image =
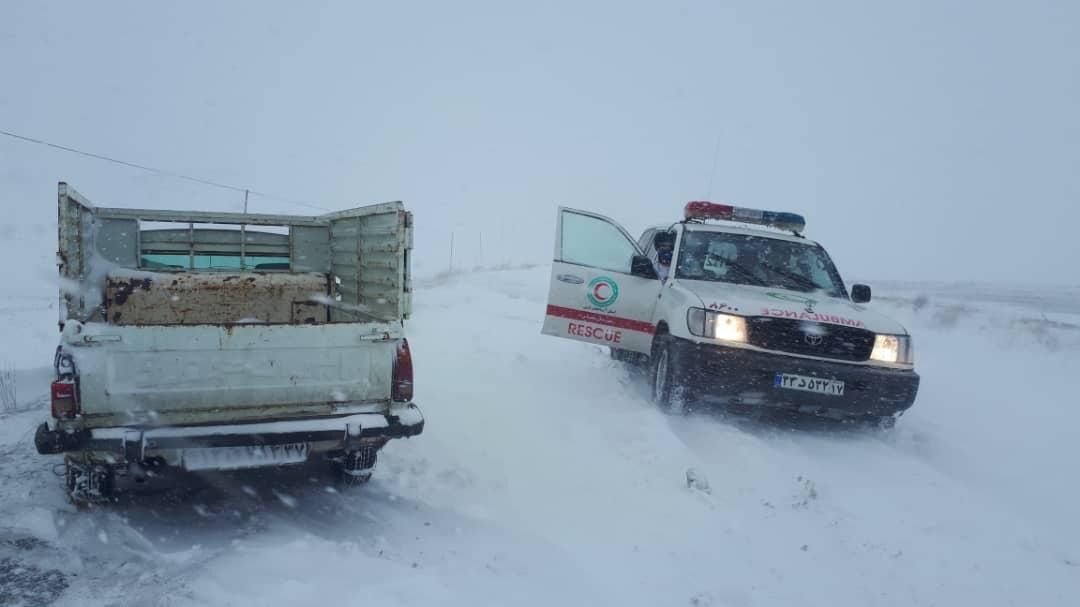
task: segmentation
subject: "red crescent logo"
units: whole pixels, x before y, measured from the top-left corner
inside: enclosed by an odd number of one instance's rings
[[[596,299],[601,302],[608,300],[608,296],[601,294],[601,288],[606,288],[610,291],[610,285],[603,283],[598,283],[594,288],[593,294]]]

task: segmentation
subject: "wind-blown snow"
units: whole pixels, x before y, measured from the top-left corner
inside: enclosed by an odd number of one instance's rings
[[[648,403],[641,382],[599,348],[539,335],[548,281],[547,268],[448,276],[416,290],[414,317],[407,329],[415,364],[417,399],[427,418],[423,436],[390,443],[369,486],[328,492],[326,476],[305,468],[274,477],[249,473],[216,475],[192,495],[140,496],[104,510],[79,513],[66,504],[51,468],[60,458],[37,456],[32,447],[32,427],[47,415],[44,382],[20,385],[23,411],[0,418],[0,558],[29,566],[32,580],[63,572],[61,592],[40,595],[60,605],[288,605],[317,603],[399,605],[459,604],[466,605],[1067,605],[1080,596],[1080,530],[1074,514],[1080,492],[1073,480],[1080,447],[1073,378],[1080,367],[1080,308],[1060,292],[1014,294],[957,287],[946,293],[906,284],[877,289],[875,306],[897,316],[914,334],[917,366],[923,378],[919,401],[893,432],[846,431],[827,424],[780,424],[699,412],[685,418],[666,416]],[[1055,302],[1051,317],[1040,309],[1044,298]],[[25,367],[49,362],[14,358]]]

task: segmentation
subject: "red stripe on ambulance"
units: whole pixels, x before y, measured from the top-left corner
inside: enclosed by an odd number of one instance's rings
[[[564,318],[623,329],[651,334],[655,333],[655,328],[651,323],[620,317],[558,306],[548,305],[546,315]]]

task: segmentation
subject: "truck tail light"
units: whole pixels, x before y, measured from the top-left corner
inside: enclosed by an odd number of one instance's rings
[[[52,416],[56,419],[70,419],[75,417],[79,413],[78,394],[77,384],[73,381],[67,380],[52,381],[51,388],[51,410]]]
[[[393,368],[392,387],[392,400],[398,402],[407,402],[413,399],[413,368],[411,354],[407,340],[403,338],[398,344]]]

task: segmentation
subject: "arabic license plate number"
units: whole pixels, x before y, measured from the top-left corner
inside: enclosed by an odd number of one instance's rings
[[[845,385],[843,381],[839,380],[818,378],[786,373],[777,373],[774,380],[774,387],[784,389],[803,391],[832,396],[843,396]]]

